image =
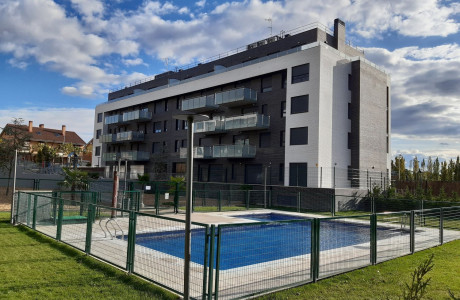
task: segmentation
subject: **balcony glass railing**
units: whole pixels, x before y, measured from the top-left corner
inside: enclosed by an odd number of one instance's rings
[[[137,121],[146,120],[151,120],[152,118],[152,114],[150,111],[146,110],[138,110],[134,111],[128,112],[123,113],[122,120],[123,122],[127,122],[137,120]]]
[[[239,88],[215,94],[215,104],[219,105],[230,106],[235,106],[253,103],[257,103],[257,91],[247,88]]]
[[[124,151],[126,152],[114,153],[102,153],[102,161],[109,162],[113,161],[117,161],[120,159],[123,161],[127,160],[128,161],[148,161],[150,157],[150,153],[149,152],[139,151]]]
[[[194,158],[201,159],[229,158],[254,158],[256,154],[256,147],[249,145],[218,145],[214,146],[206,146],[194,147]],[[180,148],[180,158],[186,158],[187,154],[187,148]]]
[[[241,131],[250,130],[267,129],[270,125],[270,117],[268,116],[257,114],[250,114],[248,115],[225,118],[218,120],[212,120],[200,122],[195,123],[195,133],[217,133],[230,130],[237,130]]]
[[[105,117],[105,123],[106,125],[118,123],[122,121],[122,115],[112,115],[114,116],[109,116]]]
[[[190,99],[186,99],[182,101],[182,111],[185,111],[196,112],[196,113],[208,111],[215,109],[217,106],[215,103],[214,94],[211,95],[198,97]]]
[[[116,134],[115,140],[116,142],[131,141],[143,141],[144,139],[144,133],[142,132],[133,131],[129,131],[127,132],[121,132]]]
[[[100,142],[103,143],[111,143],[115,141],[115,135],[111,134],[104,134],[106,135],[101,135],[99,139]]]

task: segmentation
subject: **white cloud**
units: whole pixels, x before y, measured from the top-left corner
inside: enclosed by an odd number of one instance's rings
[[[39,124],[43,124],[48,128],[61,129],[62,125],[66,125],[67,130],[76,132],[86,143],[93,137],[94,119],[94,109],[78,108],[51,108],[43,109],[39,107],[31,107],[11,110],[0,109],[0,127],[4,127],[7,123],[11,123],[13,118],[21,118],[24,120],[24,124],[28,124],[28,120],[33,121],[34,126],[38,126]]]
[[[195,2],[195,5],[202,8],[203,7],[205,6],[206,2],[206,0],[202,0]]]
[[[137,58],[135,59],[124,59],[122,60],[123,64],[128,65],[126,66],[131,66],[142,65],[149,66],[146,63],[145,64],[141,58]]]

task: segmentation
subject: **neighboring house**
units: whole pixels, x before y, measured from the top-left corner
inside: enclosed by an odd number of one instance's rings
[[[336,18],[333,32],[321,24],[310,25],[256,42],[193,67],[159,74],[153,79],[109,93],[108,101],[96,107],[95,114],[93,165],[105,166],[107,176],[120,167],[127,165],[132,178],[138,173],[154,174],[159,160],[168,174],[185,173],[185,156],[187,123],[176,119],[172,116],[186,112],[209,115],[210,120],[195,123],[194,151],[195,155],[194,179],[200,181],[244,183],[250,184],[263,183],[296,186],[321,187],[366,187],[366,169],[378,173],[378,180],[388,182],[390,165],[391,111],[390,102],[390,77],[385,71],[365,59],[363,51],[345,43],[345,24]],[[360,176],[352,175],[358,170]]]
[[[84,150],[83,154],[81,158],[82,164],[84,166],[86,166],[86,164],[91,164],[92,158],[93,140],[92,138],[89,142],[84,145],[83,150]]]
[[[23,131],[25,135],[30,137],[26,143],[22,152],[22,154],[30,154],[24,158],[33,160],[37,153],[37,150],[41,144],[57,149],[64,143],[71,143],[75,146],[83,148],[85,146],[85,142],[75,132],[66,130],[66,126],[62,124],[62,129],[57,129],[45,128],[43,123],[36,127],[33,126],[33,121],[29,121],[29,125],[21,125],[7,124],[0,135],[2,138],[7,128],[13,127],[17,130]],[[65,154],[58,151],[57,156],[63,158],[58,162],[66,162],[67,158]]]

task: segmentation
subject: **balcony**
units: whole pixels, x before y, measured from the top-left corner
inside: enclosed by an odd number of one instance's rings
[[[223,120],[211,120],[207,121],[197,122],[194,125],[194,132],[197,133],[208,133],[206,134],[219,133],[225,131],[224,125],[225,125]]]
[[[215,105],[221,105],[229,107],[244,105],[249,104],[253,104],[257,102],[257,91],[247,88],[238,88],[240,89],[235,89],[215,94]]]
[[[234,130],[245,131],[254,130],[267,129],[270,125],[270,117],[268,116],[257,114],[251,114],[247,115],[228,118],[224,119],[224,130]]]
[[[256,154],[256,147],[249,145],[217,145],[215,146],[206,146],[194,147],[194,158],[199,159],[205,159],[228,158],[254,158]],[[186,158],[187,154],[187,148],[180,148],[180,158]]]
[[[204,96],[190,99],[186,99],[182,101],[182,111],[187,111],[197,113],[201,113],[209,111],[211,111],[217,108],[217,106],[215,103],[214,94],[212,95]]]
[[[112,115],[114,116],[109,116],[105,117],[105,124],[107,125],[111,124],[120,123],[122,120],[122,115]]]
[[[135,110],[137,111],[132,111],[123,113],[122,118],[122,122],[139,121],[148,121],[152,119],[152,114],[150,111],[146,110]]]
[[[110,134],[102,135],[100,138],[100,142],[103,143],[117,143],[130,142],[143,141],[144,139],[144,133],[142,132],[133,131],[129,131],[127,132],[122,132],[115,134]]]
[[[125,161],[125,160],[130,161],[148,161],[150,157],[150,153],[149,152],[139,151],[124,151],[126,152],[116,153],[102,153],[102,161],[108,162],[112,162],[120,160]]]

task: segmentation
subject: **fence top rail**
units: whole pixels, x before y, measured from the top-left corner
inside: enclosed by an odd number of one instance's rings
[[[365,217],[369,218],[373,215],[371,214],[362,214],[364,215],[359,215],[341,216],[327,217],[321,218],[317,218],[320,219],[321,221],[330,220],[347,219],[352,219],[367,218]]]
[[[249,226],[268,225],[284,223],[294,223],[309,222],[311,223],[315,218],[303,218],[303,219],[283,220],[275,221],[251,222],[241,223],[223,224],[219,224],[218,226],[219,228],[224,227],[234,227]]]
[[[169,217],[162,216],[149,214],[147,213],[137,212],[135,213],[139,216],[153,217],[154,218],[166,220],[173,221],[181,223],[185,223],[185,220],[182,220]],[[198,222],[191,222],[191,224],[199,226],[209,227],[209,224],[202,223]]]

